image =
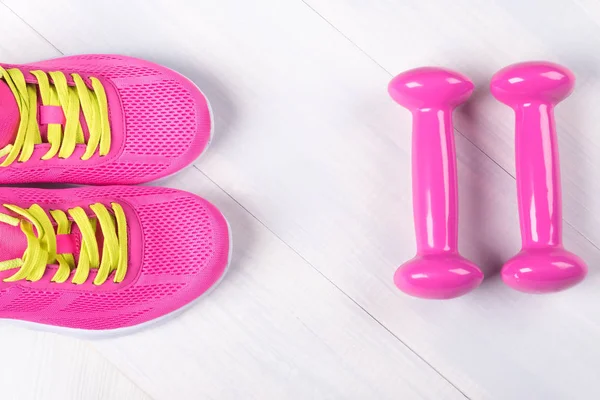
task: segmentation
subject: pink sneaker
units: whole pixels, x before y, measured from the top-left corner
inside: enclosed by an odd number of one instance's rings
[[[231,248],[228,224],[218,209],[203,199],[188,193],[167,188],[111,186],[102,188],[84,188],[53,190],[5,188],[0,191],[0,318],[10,319],[45,325],[45,329],[78,333],[124,333],[167,317],[207,292],[222,278],[228,266]]]
[[[212,132],[211,112],[206,98],[192,82],[174,71],[148,61],[117,55],[78,55],[22,65],[0,64],[0,183],[32,183],[36,182],[94,184],[133,184],[151,181],[173,174],[193,162],[206,148],[210,141]]]

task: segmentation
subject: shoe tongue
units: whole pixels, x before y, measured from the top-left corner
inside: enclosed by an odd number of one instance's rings
[[[27,247],[27,242],[26,237],[21,230],[19,226],[14,226],[0,222],[0,262],[18,259],[22,257]]]
[[[26,236],[22,231],[20,226],[14,226],[0,222],[0,262],[22,258],[27,248],[27,240]],[[74,254],[73,255],[77,261],[79,259],[81,247],[81,233],[77,226],[73,225],[71,234],[67,235],[57,235],[57,249],[59,254],[66,253]],[[99,242],[99,247],[103,244]]]
[[[14,143],[16,137],[20,119],[20,115],[17,103],[15,98],[7,83],[3,80],[0,79],[0,149],[4,148],[6,145]]]

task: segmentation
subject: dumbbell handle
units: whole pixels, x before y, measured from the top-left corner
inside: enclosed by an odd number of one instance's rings
[[[514,106],[516,118],[516,172],[521,234],[524,248],[562,246],[562,214],[559,159],[553,109],[553,105],[536,102]]]
[[[412,147],[412,183],[414,220],[417,243],[417,253],[422,254],[448,252],[456,252],[458,239],[458,213],[456,161],[451,108],[423,108],[412,110],[413,120]]]

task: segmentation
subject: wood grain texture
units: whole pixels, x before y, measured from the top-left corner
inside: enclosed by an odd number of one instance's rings
[[[4,343],[0,368],[0,395],[3,400],[55,400],[74,399],[97,400],[152,400],[148,395],[124,376],[119,369],[84,341],[48,333],[37,332],[3,325],[0,334]]]
[[[133,336],[91,344],[153,398],[259,398],[358,398],[586,399],[600,397],[596,377],[600,367],[600,350],[595,342],[600,325],[597,264],[600,259],[600,206],[593,200],[600,191],[600,143],[596,135],[594,110],[600,103],[597,46],[600,41],[600,8],[595,1],[531,2],[423,1],[361,0],[258,0],[246,3],[238,0],[93,2],[3,0],[6,5],[40,34],[25,33],[34,51],[17,50],[2,57],[43,58],[52,52],[68,53],[113,52],[143,57],[172,67],[193,79],[209,97],[215,110],[217,130],[213,147],[192,169],[159,184],[185,189],[206,197],[222,209],[232,223],[236,251],[231,273],[216,291],[176,320]],[[446,302],[430,302],[408,298],[397,291],[390,279],[397,265],[415,254],[410,197],[410,116],[389,99],[385,90],[390,77],[404,69],[430,64],[447,66],[466,73],[479,86],[471,102],[455,113],[459,170],[461,252],[481,265],[488,277],[480,289],[466,297]],[[513,120],[509,109],[492,99],[486,87],[492,74],[503,65],[527,59],[548,59],[570,66],[578,76],[577,92],[557,108],[563,179],[566,245],[590,263],[590,278],[573,290],[547,297],[518,294],[504,287],[496,275],[502,263],[519,249],[513,150]]]
[[[234,254],[230,272],[218,288],[190,310],[171,322],[132,336],[97,343],[96,348],[155,398],[198,399],[246,399],[369,398],[392,399],[397,398],[464,399],[462,395],[297,254],[200,172],[192,168],[162,184],[201,194],[218,206],[229,220],[234,234]]]

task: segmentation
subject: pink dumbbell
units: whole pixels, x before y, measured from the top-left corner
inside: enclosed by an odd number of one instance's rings
[[[535,293],[554,292],[568,288],[583,280],[587,272],[586,264],[577,256],[562,247],[562,212],[557,139],[553,111],[554,106],[569,95],[572,91],[575,79],[572,73],[564,67],[548,62],[527,62],[508,66],[495,74],[491,82],[491,90],[496,99],[509,106],[516,112],[516,174],[522,244],[522,250],[503,266],[502,275],[504,282],[513,288],[524,292]]]
[[[395,285],[406,294],[425,298],[446,299],[460,296],[479,286],[484,276],[476,265],[458,254],[458,212],[456,158],[453,132],[452,113],[454,108],[468,99],[474,87],[468,78],[449,70],[432,67],[424,67],[407,71],[395,77],[389,84],[389,93],[396,102],[411,111],[413,119],[412,155],[413,210],[417,244],[417,256],[399,267],[394,276]]]

